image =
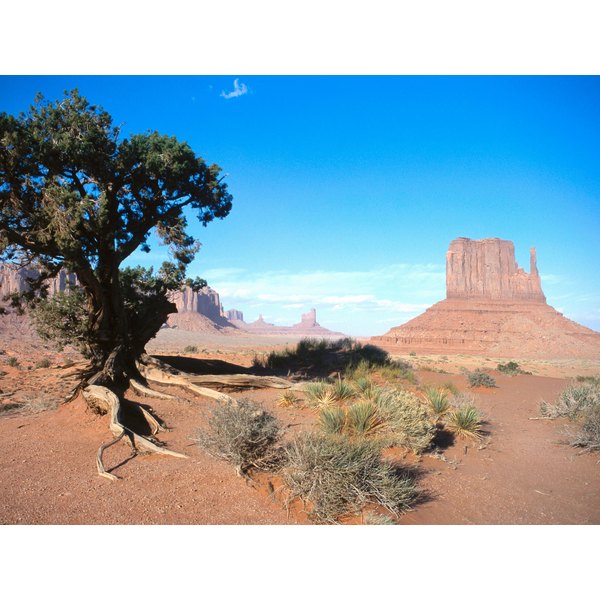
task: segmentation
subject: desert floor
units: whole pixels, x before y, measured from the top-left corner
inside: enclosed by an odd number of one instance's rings
[[[195,431],[204,426],[211,401],[176,390],[177,400],[145,399],[171,429],[158,435],[168,448],[185,454],[189,459],[161,456],[131,456],[128,446],[122,442],[105,451],[105,464],[122,479],[113,483],[97,475],[95,460],[99,446],[111,439],[106,416],[94,415],[80,398],[66,404],[58,404],[72,385],[64,362],[77,359],[76,354],[54,354],[49,348],[24,336],[13,336],[2,344],[0,388],[4,408],[0,414],[0,524],[308,524],[310,520],[297,502],[286,508],[285,493],[276,480],[258,474],[250,481],[237,477],[232,467],[204,453],[194,442]],[[388,451],[388,457],[415,470],[424,500],[397,520],[401,524],[600,524],[600,455],[582,453],[565,443],[566,420],[539,420],[540,401],[554,402],[573,377],[600,373],[600,361],[530,361],[508,356],[533,374],[507,377],[493,371],[498,388],[470,390],[461,367],[493,369],[500,360],[461,356],[402,356],[413,364],[419,385],[453,383],[459,390],[471,393],[477,406],[485,413],[487,436],[482,444],[459,441],[436,452],[417,457],[406,451]],[[163,331],[148,349],[154,354],[164,356],[183,355],[184,346],[194,344],[198,352],[184,355],[198,361],[220,361],[248,368],[255,356],[287,344],[293,346],[300,338],[222,336]],[[316,416],[309,408],[283,408],[277,405],[279,390],[252,390],[230,394],[259,400],[285,424],[287,439],[314,424]],[[12,410],[10,405],[25,402],[27,410]],[[347,518],[346,523],[362,523],[360,515]],[[19,361],[17,367],[7,364],[13,355]],[[51,366],[39,363],[45,357]]]

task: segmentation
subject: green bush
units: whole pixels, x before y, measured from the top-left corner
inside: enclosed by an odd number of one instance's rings
[[[256,359],[255,366],[260,366],[271,369],[300,370],[343,370],[350,365],[357,364],[362,360],[370,364],[385,364],[389,359],[388,353],[375,346],[368,344],[364,345],[350,338],[336,339],[338,340],[303,338],[293,350],[287,348],[282,351],[273,351],[261,359]]]
[[[467,371],[466,373],[467,377],[470,387],[489,387],[487,388],[497,387],[495,379],[490,375],[479,369],[472,372]]]
[[[35,368],[49,368],[51,365],[50,359],[44,358],[40,360],[35,364]]]
[[[507,363],[499,363],[497,366],[497,370],[501,373],[510,376],[514,376],[520,374],[531,374],[531,372],[525,371],[514,361],[510,361]]]
[[[365,439],[351,440],[343,436],[326,436],[307,434],[286,446],[287,463],[283,471],[283,479],[291,494],[291,499],[300,498],[311,505],[309,516],[316,522],[334,523],[345,514],[359,511],[369,502],[381,505],[396,515],[412,506],[418,496],[414,479],[408,475],[399,473],[391,464],[382,460],[378,445]]]
[[[275,446],[282,434],[282,428],[277,419],[259,404],[249,399],[241,399],[234,402],[217,403],[210,412],[207,430],[197,430],[195,440],[199,446],[213,455],[233,464],[239,474],[245,474],[250,467],[262,469],[269,469],[275,464],[277,457]]]
[[[198,347],[194,345],[188,345],[184,347],[183,352],[186,353],[197,353],[198,351]]]
[[[12,356],[7,359],[6,364],[11,367],[15,367],[19,366],[19,361],[16,357]]]

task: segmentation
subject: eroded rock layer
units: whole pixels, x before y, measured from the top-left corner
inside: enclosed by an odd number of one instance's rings
[[[451,242],[447,256],[447,299],[436,303],[422,314],[408,322],[392,329],[384,335],[373,337],[371,341],[393,353],[457,354],[523,358],[583,358],[600,359],[600,334],[567,318],[546,303],[537,269],[535,249],[531,250],[530,274],[526,273],[515,263],[513,242],[495,239],[475,240],[459,238]]]

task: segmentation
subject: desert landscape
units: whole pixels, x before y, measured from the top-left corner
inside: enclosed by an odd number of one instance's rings
[[[101,477],[94,458],[109,438],[109,413],[92,409],[81,394],[65,402],[85,363],[77,351],[67,348],[60,354],[36,336],[27,317],[11,314],[1,317],[0,438],[0,523],[9,524],[307,524],[327,522],[350,524],[600,524],[600,485],[598,453],[572,443],[576,420],[563,415],[551,419],[541,406],[555,406],[572,388],[598,389],[600,335],[552,313],[555,339],[575,337],[560,350],[543,342],[544,316],[554,310],[545,303],[532,254],[531,275],[537,292],[532,296],[526,274],[515,265],[513,245],[499,240],[463,241],[461,264],[487,264],[488,278],[479,292],[452,299],[455,288],[478,283],[477,266],[456,276],[451,263],[456,262],[456,242],[450,244],[447,302],[459,303],[460,320],[436,317],[433,324],[445,323],[444,339],[423,321],[436,307],[397,330],[411,332],[351,341],[318,325],[314,311],[303,316],[298,326],[273,331],[274,326],[240,328],[226,318],[216,291],[188,292],[185,301],[177,300],[180,311],[146,346],[150,355],[188,375],[186,381],[212,390],[168,386],[147,376],[149,388],[125,390],[124,399],[139,402],[160,419],[161,432],[145,432],[175,456],[134,450],[123,441],[106,448],[102,460],[105,471],[117,481]],[[200,432],[209,430],[216,406],[249,400],[277,419],[282,430],[276,444],[290,446],[303,435],[324,431],[324,413],[340,407],[350,415],[353,404],[377,403],[373,389],[403,394],[423,410],[419,418],[432,424],[431,435],[423,442],[383,443],[382,458],[414,483],[414,493],[404,509],[390,510],[371,497],[333,513],[315,511],[314,502],[292,490],[283,470],[249,466],[243,470],[198,443]],[[463,434],[432,409],[431,391],[442,391],[450,406],[470,405],[477,413],[476,435]],[[327,380],[326,386],[347,383],[346,395],[327,401],[310,392],[310,382]],[[6,270],[3,282],[6,294],[22,285],[14,271]],[[505,319],[496,320],[499,308],[510,313],[510,336],[505,332]],[[242,390],[234,381],[235,376],[256,377]],[[357,439],[378,438],[378,425]],[[504,281],[502,299],[490,281]],[[263,387],[263,380],[276,381],[278,387]],[[489,356],[474,343],[488,344]],[[490,245],[507,249],[503,252],[489,252]],[[457,331],[470,342],[455,342]],[[516,348],[515,338],[529,341]],[[486,323],[486,336],[476,333]],[[153,397],[152,390],[170,396]],[[352,440],[359,434],[345,433]]]

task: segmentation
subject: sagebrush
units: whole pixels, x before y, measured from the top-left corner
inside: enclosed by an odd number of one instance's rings
[[[368,440],[351,440],[343,436],[324,436],[313,434],[307,434],[295,440],[286,447],[287,463],[282,473],[284,482],[290,491],[291,499],[300,498],[309,505],[309,516],[316,522],[335,523],[343,514],[359,512],[369,501],[380,505],[396,515],[412,506],[418,497],[418,491],[413,477],[405,473],[399,473],[395,467],[381,458],[379,446]]]
[[[217,403],[210,412],[207,429],[197,430],[195,439],[200,446],[211,454],[233,464],[239,474],[246,473],[250,467],[265,469],[271,468],[276,463],[278,456],[276,445],[282,434],[282,427],[276,417],[264,409],[260,404],[248,399],[241,399],[234,402]]]

